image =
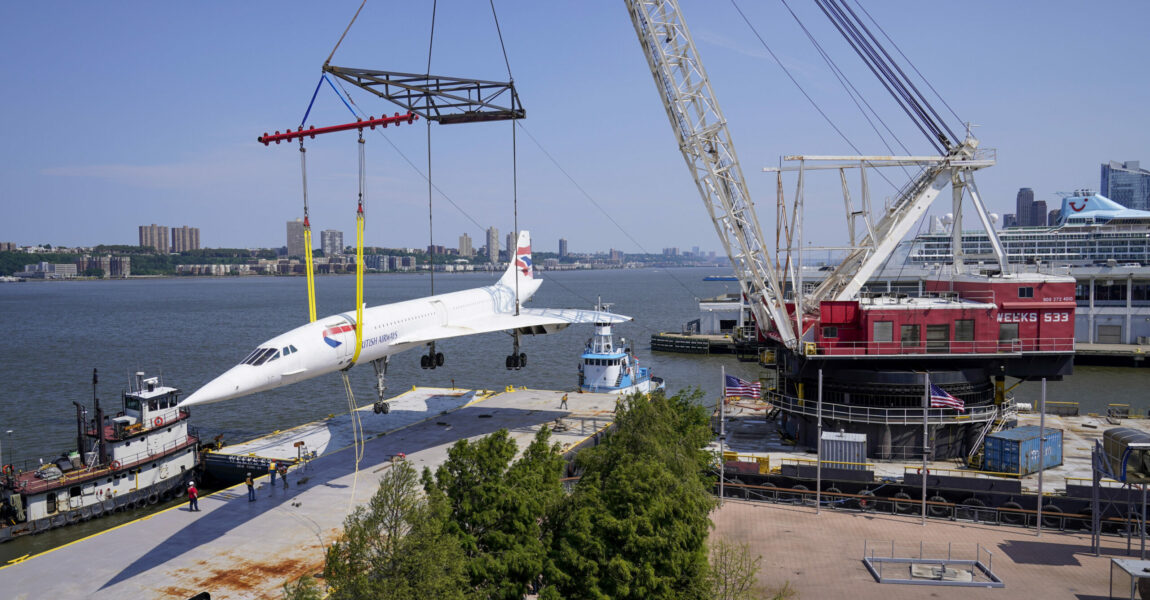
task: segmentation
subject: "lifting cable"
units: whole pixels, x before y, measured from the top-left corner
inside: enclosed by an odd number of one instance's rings
[[[513,222],[512,247],[508,247],[508,257],[513,269],[518,270],[518,236],[519,238],[517,195],[517,151],[516,128],[517,120],[513,118],[510,121],[511,125],[512,139],[513,201]],[[489,0],[493,18],[505,63],[512,92],[514,94],[514,81],[493,0]],[[515,310],[515,315],[520,316],[520,306],[519,277],[517,274],[514,278]]]
[[[363,277],[364,271],[363,248],[365,217],[364,210],[366,181],[365,166],[365,143],[361,129],[357,140],[358,152],[358,193],[356,215],[356,306],[355,333],[355,347],[353,355],[347,367],[341,372],[347,397],[352,428],[355,463],[352,490],[349,500],[349,512],[354,506],[356,484],[358,480],[359,466],[363,456],[365,443],[361,418],[357,409],[353,391],[346,371],[356,364],[361,351],[364,327],[363,308]]]
[[[433,220],[433,195],[431,125],[433,119],[427,118],[427,165],[429,232],[429,244],[428,249],[430,281],[430,295],[435,296],[434,280],[435,276],[435,268],[434,264],[435,254]],[[437,0],[433,0],[430,30],[426,76],[430,78],[432,55],[437,9]],[[434,362],[435,346],[433,341],[431,345],[430,355]]]

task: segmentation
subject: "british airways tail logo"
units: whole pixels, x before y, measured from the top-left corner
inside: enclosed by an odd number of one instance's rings
[[[342,333],[355,331],[354,325],[346,324],[342,324],[326,328],[323,332],[323,341],[332,348],[336,348],[344,343],[329,336],[333,336]]]
[[[522,273],[524,277],[532,278],[532,270],[531,249],[529,245],[524,247],[517,247],[516,266]]]

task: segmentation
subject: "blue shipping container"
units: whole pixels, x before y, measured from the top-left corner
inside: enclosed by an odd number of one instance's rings
[[[984,470],[1002,473],[1008,473],[1023,476],[1038,472],[1041,469],[1053,468],[1062,464],[1063,430],[1045,428],[1045,455],[1040,461],[1040,441],[1039,426],[1024,426],[988,435],[984,445]]]

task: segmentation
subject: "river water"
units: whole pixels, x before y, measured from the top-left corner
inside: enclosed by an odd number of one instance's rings
[[[189,393],[237,363],[261,342],[306,322],[306,288],[304,278],[249,277],[245,278],[176,278],[118,281],[32,282],[0,285],[0,355],[0,461],[51,459],[75,445],[73,400],[91,407],[91,371],[100,369],[99,396],[105,409],[120,410],[120,393],[139,369]],[[600,296],[616,312],[633,316],[635,321],[615,326],[615,336],[629,339],[641,360],[666,379],[670,393],[688,387],[703,388],[707,403],[719,396],[721,368],[745,378],[757,378],[759,367],[727,357],[653,353],[648,350],[651,333],[680,330],[685,322],[698,317],[697,299],[738,290],[735,282],[703,282],[705,275],[729,274],[722,269],[678,268],[549,272],[530,306],[591,308]],[[460,338],[436,345],[447,356],[444,368],[420,370],[417,350],[393,358],[388,379],[389,397],[417,385],[501,389],[509,385],[568,391],[577,385],[576,363],[591,330],[583,325],[552,335],[523,338],[529,366],[521,371],[506,371],[503,359],[511,350],[511,337],[500,333]],[[347,401],[339,376],[334,374],[255,396],[194,408],[193,421],[206,441],[219,434],[233,443],[347,410]],[[1080,402],[1083,412],[1104,412],[1107,403],[1127,403],[1143,414],[1150,406],[1150,369],[1079,366],[1067,380],[1048,383],[1048,400]],[[372,306],[431,294],[428,274],[381,274],[365,278],[365,302]],[[343,311],[354,305],[354,277],[326,276],[316,280],[318,312],[321,316]],[[436,275],[435,291],[440,293],[491,284],[496,273]],[[358,405],[374,400],[374,375],[366,364],[350,373]],[[1026,382],[1015,391],[1016,399],[1037,403],[1039,384]]]

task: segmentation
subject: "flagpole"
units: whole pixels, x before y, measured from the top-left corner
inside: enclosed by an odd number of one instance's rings
[[[817,419],[817,456],[816,479],[816,515],[820,514],[821,506],[821,474],[822,462],[821,457],[822,417],[823,381],[823,371],[820,367],[818,374]]]
[[[1046,378],[1042,378],[1040,402],[1040,440],[1038,473],[1037,520],[1036,529],[1037,533],[1036,537],[1041,537],[1042,529],[1043,495],[1043,472],[1045,468],[1045,410],[1046,388]]]
[[[929,450],[928,419],[928,415],[930,403],[930,382],[929,371],[924,373],[925,383],[923,405],[923,456],[922,463],[921,496],[922,500],[921,511],[921,525],[926,526],[927,504],[927,482],[928,474],[927,457]]]
[[[722,507],[724,496],[725,466],[725,416],[726,384],[725,365],[722,365],[722,395],[718,401],[718,407],[720,418],[720,462],[719,503]]]

